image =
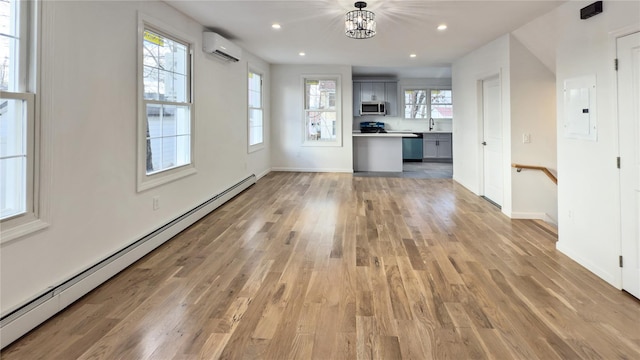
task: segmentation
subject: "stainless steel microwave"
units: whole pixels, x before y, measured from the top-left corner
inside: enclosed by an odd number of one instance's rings
[[[386,113],[386,109],[385,102],[375,101],[370,101],[366,102],[361,102],[360,109],[360,116],[367,115],[380,115],[384,116]]]

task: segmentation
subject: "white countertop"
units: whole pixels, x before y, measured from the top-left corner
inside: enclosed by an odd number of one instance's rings
[[[420,131],[394,130],[386,130],[388,134],[389,133],[420,133],[424,134],[433,133],[453,133],[450,131],[439,131],[435,130],[431,131]]]
[[[418,135],[411,133],[364,133],[354,132],[351,134],[355,137],[396,137],[394,138],[401,137],[418,137]]]
[[[421,131],[401,130],[386,130],[386,133],[382,133],[382,135],[389,135],[398,134],[405,135],[415,134],[444,133],[453,133],[450,131]],[[376,134],[378,133],[361,133],[360,130],[352,130],[352,134],[355,136],[359,136]],[[411,136],[407,136],[405,137],[409,137]]]

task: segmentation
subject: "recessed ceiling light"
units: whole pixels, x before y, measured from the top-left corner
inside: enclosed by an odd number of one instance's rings
[[[274,29],[280,29],[281,27],[281,25],[277,23],[273,23],[271,27]]]
[[[411,54],[409,56],[412,58],[414,58],[418,55],[414,54]]]
[[[306,55],[305,52],[299,52],[299,56],[305,56]]]
[[[447,29],[447,25],[446,24],[442,24],[438,26],[437,29],[437,30],[442,31]]]

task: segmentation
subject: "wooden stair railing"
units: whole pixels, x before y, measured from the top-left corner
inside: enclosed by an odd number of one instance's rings
[[[517,172],[521,172],[523,168],[524,169],[539,170],[543,172],[556,184],[557,184],[557,180],[556,176],[553,175],[548,168],[540,166],[526,165],[518,164],[514,163],[513,165],[512,163],[512,167],[517,169]]]

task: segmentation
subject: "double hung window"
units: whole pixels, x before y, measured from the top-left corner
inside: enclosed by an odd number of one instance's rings
[[[263,94],[262,90],[263,82],[263,76],[260,74],[249,70],[248,77],[248,117],[249,121],[248,125],[249,133],[249,150],[256,149],[264,142],[263,135],[264,120],[263,119]]]
[[[452,90],[430,90],[430,108],[431,118],[436,119],[452,119]]]
[[[304,122],[305,137],[304,139],[307,144],[334,144],[339,142],[340,119],[339,92],[339,79],[335,77],[329,77],[325,78],[321,77],[312,77],[303,79],[304,87]]]
[[[14,0],[0,0],[0,216],[3,240],[13,237],[7,235],[7,231],[13,231],[17,227],[38,220],[38,180],[37,165],[39,160],[37,150],[37,134],[35,90],[36,90],[36,39],[35,28],[37,2]]]
[[[408,119],[425,119],[429,118],[428,105],[428,97],[429,91],[426,89],[413,89],[411,90],[405,90],[404,93],[404,117]]]
[[[142,109],[139,129],[141,134],[139,138],[142,142],[139,146],[139,176],[138,189],[143,190],[167,182],[194,172],[192,157],[193,141],[192,80],[191,43],[163,31],[144,22],[143,31],[141,37]]]

